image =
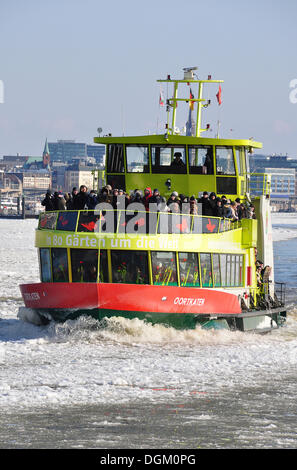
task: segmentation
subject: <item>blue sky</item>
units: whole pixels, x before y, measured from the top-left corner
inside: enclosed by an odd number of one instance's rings
[[[198,66],[198,76],[206,79],[209,73],[214,78],[223,79],[222,92],[223,103],[219,108],[215,96],[218,87],[210,88],[207,95],[212,99],[212,107],[206,111],[204,122],[210,123],[212,131],[207,135],[214,136],[217,128],[217,120],[221,121],[220,137],[251,138],[263,142],[263,154],[283,153],[297,158],[297,105],[289,101],[290,81],[297,78],[297,29],[295,25],[297,14],[297,0],[248,0],[213,0],[208,2],[197,0],[148,0],[105,1],[97,0],[0,0],[0,80],[4,87],[4,102],[0,104],[0,156],[9,154],[38,155],[42,153],[45,140],[70,139],[91,143],[100,125],[105,133],[135,135],[155,132],[159,118],[159,128],[163,128],[165,116],[158,106],[159,86],[155,81],[168,75],[182,79],[184,66]],[[179,116],[178,126],[183,126],[187,113]]]

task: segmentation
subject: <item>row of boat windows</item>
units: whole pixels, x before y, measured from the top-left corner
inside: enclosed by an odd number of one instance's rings
[[[105,282],[135,284],[147,284],[188,287],[230,287],[243,285],[243,255],[177,252],[115,250],[77,249],[69,249],[69,254],[66,248],[40,248],[40,256],[41,278],[42,282],[91,282]]]
[[[111,144],[108,146],[107,173],[125,173],[125,164],[127,173],[149,173],[151,168],[151,173],[187,173],[187,163],[188,165],[190,174],[209,174],[213,175],[216,168],[216,175],[236,175],[236,166],[238,175],[242,175],[245,173],[246,157],[246,152],[244,147],[221,146],[196,146],[148,145],[133,145]],[[180,157],[177,164],[174,156],[180,153]]]

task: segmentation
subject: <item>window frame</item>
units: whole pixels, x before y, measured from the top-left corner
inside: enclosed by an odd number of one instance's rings
[[[150,149],[148,144],[126,144],[125,147],[125,156],[126,168],[126,172],[130,174],[145,174],[150,173]],[[142,164],[144,169],[146,166],[146,169],[141,171],[129,171],[128,157],[127,150],[127,149],[131,148],[142,148],[147,149],[147,160],[146,164]]]
[[[151,173],[154,174],[187,174],[187,150],[186,145],[158,144],[150,144],[151,169]],[[171,160],[169,165],[157,165],[153,162],[153,158],[156,158],[156,156],[153,156],[154,149],[158,149],[156,148],[163,149],[172,149],[171,156]],[[175,153],[179,151],[183,154],[183,159],[184,167],[181,167],[182,171],[178,168],[171,167],[172,161]]]
[[[178,275],[177,256],[176,257],[177,252],[169,251],[153,250],[150,252],[151,258],[152,280],[152,284],[155,285],[178,286],[179,277]],[[167,284],[164,284],[164,279],[162,283],[158,283],[154,281],[154,270],[155,266],[154,254],[156,253],[165,253],[169,254],[170,253],[173,257],[173,263],[175,266],[175,277],[176,281],[172,283],[167,282]],[[166,272],[166,271],[167,267],[165,270],[165,274]]]
[[[214,146],[212,145],[196,145],[192,144],[194,145],[188,145],[187,147],[188,161],[189,174],[199,174],[208,175],[214,176],[215,172],[214,157]],[[198,165],[196,166],[190,165],[190,151],[191,149],[196,150],[204,149],[211,150],[212,156],[212,171],[211,173],[205,172],[205,174],[203,168],[207,166],[204,165],[206,155],[204,155],[204,162],[202,165]],[[197,171],[193,171],[193,169],[197,169]],[[198,170],[199,167],[199,172]]]
[[[219,176],[223,176],[236,177],[236,168],[235,159],[234,148],[235,147],[226,145],[227,146],[221,145],[217,145],[219,146],[215,146],[215,161],[216,175]],[[222,149],[231,150],[232,159],[233,163],[233,168],[234,172],[232,173],[227,172],[223,171],[218,172],[218,158],[217,151],[219,150]],[[227,160],[225,157],[224,160]]]

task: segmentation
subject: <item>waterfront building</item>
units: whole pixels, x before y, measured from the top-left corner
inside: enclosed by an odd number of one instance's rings
[[[97,163],[102,163],[104,159],[105,151],[105,147],[96,145],[89,145],[83,142],[77,142],[74,140],[59,140],[56,142],[48,142],[48,146],[51,162],[57,161],[70,163],[74,157],[82,157],[80,158],[94,157]]]
[[[93,173],[96,168],[95,166],[88,165],[84,165],[77,163],[65,169],[65,192],[71,192],[74,186],[78,188],[82,185],[86,185],[89,190],[93,189],[94,181],[94,177]]]

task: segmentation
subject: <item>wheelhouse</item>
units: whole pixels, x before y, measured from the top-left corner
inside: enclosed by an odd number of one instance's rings
[[[159,189],[164,196],[169,196],[172,190],[189,195],[197,195],[204,191],[213,191],[220,195],[225,195],[232,198],[236,196],[243,199],[250,189],[249,180],[249,153],[254,148],[261,148],[261,144],[253,141],[244,141],[224,140],[177,136],[147,136],[143,137],[131,137],[113,138],[109,137],[95,138],[96,143],[106,143],[106,182],[113,187],[127,191],[137,188],[143,189],[148,186]],[[180,153],[182,164],[177,167],[173,165],[175,153]]]

